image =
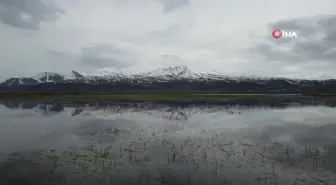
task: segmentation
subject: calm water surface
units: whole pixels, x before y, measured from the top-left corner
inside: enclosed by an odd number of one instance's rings
[[[3,102],[0,106],[0,185],[7,185],[110,185],[115,184],[154,185],[158,184],[177,185],[188,184],[203,185],[227,185],[258,184],[262,185],[289,184],[336,184],[336,110],[334,101],[315,99],[283,101],[271,99],[266,101],[235,101],[223,103],[123,102],[100,103],[98,102],[82,103],[61,102],[57,103],[19,102]]]

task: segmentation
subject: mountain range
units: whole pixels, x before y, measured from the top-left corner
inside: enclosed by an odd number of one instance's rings
[[[44,72],[31,77],[9,78],[0,84],[0,93],[60,93],[83,93],[106,92],[194,92],[249,93],[297,94],[336,93],[336,79],[320,80],[288,79],[290,78],[264,78],[236,76],[227,76],[216,72],[210,73],[194,73],[185,66],[174,66],[176,67],[161,68],[152,71],[133,74],[117,73],[115,72],[98,75],[84,75],[73,70],[70,75],[64,75],[52,72]]]

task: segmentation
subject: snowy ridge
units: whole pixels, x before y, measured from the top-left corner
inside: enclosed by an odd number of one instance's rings
[[[66,78],[63,79],[80,79],[85,78],[83,77],[85,76],[80,73],[73,70],[72,70],[70,74],[62,75]]]
[[[80,74],[80,73],[73,70],[72,70],[70,74],[62,74],[51,72],[45,72],[35,75],[37,76],[31,77],[40,83],[61,82],[60,81],[68,80],[81,79],[85,78],[84,77],[84,75]]]
[[[176,66],[174,67],[162,68],[143,74],[146,77],[159,78],[164,80],[181,79],[196,79],[201,77],[198,74],[194,73],[187,68],[187,66]]]
[[[96,84],[107,83],[109,84],[119,82],[126,82],[144,84],[150,84],[154,82],[163,82],[180,80],[193,81],[224,81],[229,83],[252,82],[256,84],[266,84],[269,80],[277,81],[281,81],[286,84],[292,85],[296,85],[300,84],[306,86],[312,86],[315,82],[323,83],[327,83],[329,80],[307,80],[291,79],[271,77],[271,78],[260,77],[244,76],[228,76],[215,71],[208,73],[196,73],[190,70],[189,70],[187,66],[173,66],[175,67],[161,68],[152,71],[139,73],[130,74],[126,74],[122,72],[112,72],[104,70],[99,70],[94,73],[89,74],[85,74],[85,75],[75,71],[71,71],[71,73],[67,74],[62,74],[51,72],[44,72],[36,75],[32,77],[12,78],[7,79],[5,82],[1,83],[1,85],[29,85],[43,83],[77,83]]]

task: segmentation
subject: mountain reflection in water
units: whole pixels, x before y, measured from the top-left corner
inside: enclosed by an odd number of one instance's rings
[[[204,184],[218,185],[231,184],[336,184],[336,111],[334,101],[321,99],[304,100],[278,101],[271,100],[265,101],[234,101],[218,103],[172,102],[95,102],[83,103],[61,102],[55,103],[21,102],[3,102],[0,111],[0,185],[25,185],[74,184],[89,185],[132,184],[136,185],[163,184],[175,185]]]

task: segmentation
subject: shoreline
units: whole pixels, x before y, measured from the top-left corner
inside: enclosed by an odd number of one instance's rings
[[[82,102],[83,101],[183,101],[225,101],[237,99],[279,99],[277,98],[284,99],[310,98],[327,97],[334,97],[335,95],[328,94],[320,95],[312,95],[290,94],[242,94],[200,93],[94,93],[80,94],[58,93],[17,93],[13,94],[5,93],[0,93],[0,101],[78,101]]]

